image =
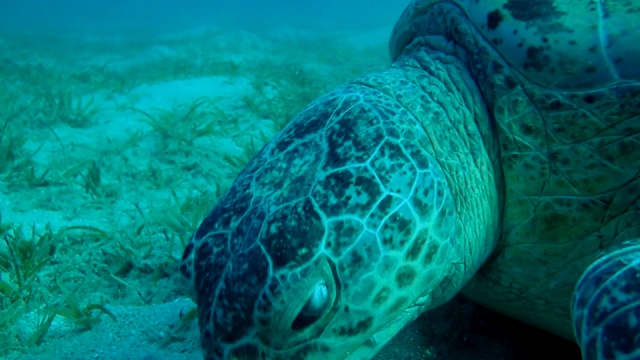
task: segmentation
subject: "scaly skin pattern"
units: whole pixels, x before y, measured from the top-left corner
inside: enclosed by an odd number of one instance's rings
[[[631,360],[640,358],[640,287],[638,283],[640,275],[640,239],[635,239],[607,249],[587,270],[578,282],[572,301],[572,313],[574,320],[574,331],[576,339],[581,346],[583,360],[610,359],[627,359]]]
[[[638,69],[638,12],[632,5],[617,8],[607,2],[567,1],[536,2],[532,14],[524,15],[521,1],[414,1],[402,15],[391,37],[392,68],[348,83],[309,105],[251,161],[193,236],[186,248],[181,269],[195,290],[205,359],[367,359],[417,314],[445,302],[460,291],[484,305],[567,338],[573,338],[570,310],[571,298],[577,280],[602,250],[640,236],[640,87]],[[614,24],[627,20],[631,31]],[[599,281],[599,276],[588,276],[586,282]],[[567,14],[572,9],[580,15],[575,19]]]
[[[207,359],[235,358],[240,359],[368,359],[394,334],[423,311],[449,300],[477,269],[494,248],[499,224],[499,187],[496,181],[497,144],[491,142],[492,132],[478,89],[458,59],[422,49],[399,61],[390,70],[365,76],[318,99],[288,124],[241,173],[223,199],[202,224],[188,245],[182,270],[192,281],[197,295],[202,344]],[[293,324],[318,283],[327,284],[329,303],[316,321],[299,329]]]
[[[545,14],[540,8],[539,17],[516,26],[509,26],[515,20],[508,14],[515,2],[450,2],[416,1],[405,11],[394,32],[391,42],[392,55],[398,53],[398,44],[409,43],[405,39],[429,38],[445,32],[448,41],[442,50],[456,53],[464,61],[481,90],[496,125],[506,192],[501,240],[493,255],[463,291],[471,298],[495,310],[570,339],[574,338],[569,307],[575,284],[580,276],[601,250],[640,236],[640,68],[629,64],[637,64],[640,58],[636,44],[640,39],[640,2],[627,8],[576,1],[554,1]],[[520,34],[521,27],[528,28],[529,37],[521,41],[525,44],[544,37],[550,45],[546,52],[549,64],[568,61],[564,54],[574,51],[582,56],[572,60],[572,72],[546,66],[536,71],[523,62],[518,52],[527,50],[515,45],[511,52],[495,43],[505,44],[499,34]],[[591,66],[615,57],[618,65],[594,72]],[[499,9],[504,21],[490,30],[491,13]],[[598,51],[591,55],[579,51],[585,41],[593,46],[595,40]],[[571,31],[553,25],[564,21],[573,26]],[[635,18],[621,30],[615,22]],[[569,21],[567,13],[572,7],[574,19]],[[600,17],[606,6],[607,18]],[[611,28],[611,34],[601,31]]]

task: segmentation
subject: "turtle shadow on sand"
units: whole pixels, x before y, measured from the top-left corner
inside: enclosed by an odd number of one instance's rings
[[[373,359],[420,360],[445,359],[452,360],[538,360],[554,354],[561,354],[565,360],[581,360],[580,349],[575,343],[510,318],[472,302],[459,294],[449,302],[418,317],[415,321],[404,328],[380,350]]]

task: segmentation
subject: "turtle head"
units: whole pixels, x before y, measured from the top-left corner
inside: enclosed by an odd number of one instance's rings
[[[198,242],[196,233],[185,252],[182,269],[183,274],[192,280],[195,288],[202,345],[206,359],[255,359],[259,358],[280,359],[358,359],[363,349],[375,352],[379,348],[373,339],[375,320],[381,318],[364,302],[374,297],[372,293],[364,289],[346,285],[342,282],[348,279],[349,273],[340,272],[339,268],[346,266],[319,249],[298,252],[314,254],[310,261],[290,261],[283,267],[277,267],[278,258],[267,257],[263,246],[252,246],[246,251],[232,255],[226,248],[226,236],[208,234]],[[390,297],[387,291],[382,296],[377,294],[376,300],[385,300]],[[283,225],[270,223],[274,228]]]
[[[257,238],[259,242],[250,242],[246,249],[235,252],[228,240],[229,233],[196,233],[185,250],[182,273],[191,280],[195,289],[202,346],[207,359],[358,359],[372,355],[407,322],[400,321],[397,326],[389,325],[390,319],[397,319],[398,314],[407,314],[407,321],[414,319],[403,308],[408,298],[401,302],[396,301],[391,287],[386,284],[383,277],[375,273],[365,275],[373,264],[364,261],[362,254],[381,259],[380,249],[375,250],[369,245],[376,236],[343,221],[329,220],[325,226],[308,208],[304,220],[318,223],[318,231],[309,231],[313,226],[307,227],[306,236],[287,226],[287,217],[256,215],[251,220],[263,223],[265,230]],[[351,250],[341,249],[345,257],[339,257],[326,247],[339,249],[346,243],[353,244]],[[247,236],[252,226],[241,226],[235,229],[237,235]],[[221,220],[225,200],[211,215]],[[386,262],[397,263],[397,259],[388,256]],[[210,229],[207,217],[201,227]],[[390,311],[380,311],[380,307],[393,306]],[[297,222],[301,227],[306,222],[300,218]],[[335,236],[327,235],[326,231],[336,231]],[[409,284],[408,272],[402,281]],[[297,241],[301,241],[298,247],[289,247]],[[323,247],[308,247],[315,243]]]
[[[444,299],[445,279],[451,281],[458,258],[452,249],[457,248],[453,200],[438,164],[423,149],[406,142],[407,152],[421,156],[415,163],[409,160],[397,141],[386,140],[382,127],[372,125],[378,118],[362,113],[369,110],[361,95],[353,96],[347,91],[362,92],[363,88],[347,87],[326,96],[310,108],[313,116],[305,112],[291,122],[242,172],[226,194],[198,228],[186,248],[181,269],[195,291],[201,340],[206,359],[355,359],[370,358],[405,325],[431,304],[431,289],[438,289],[437,296]],[[308,135],[314,119],[323,119],[321,131],[334,112],[351,111],[329,124],[321,136],[299,135],[303,127]],[[362,157],[354,149],[334,150],[355,144],[364,148]],[[366,163],[370,157],[380,179]],[[341,162],[343,153],[349,155],[346,165]],[[412,195],[412,183],[421,190]],[[295,134],[298,140],[291,140],[289,133]]]
[[[317,359],[354,360],[373,357],[398,331],[424,311],[447,301],[468,281],[495,248],[500,221],[497,150],[482,97],[463,64],[447,54],[430,55],[424,52],[402,59],[389,68],[350,82],[317,99],[300,112],[263,148],[234,181],[233,185],[197,230],[186,249],[183,271],[192,281],[198,305],[201,340],[206,359]]]

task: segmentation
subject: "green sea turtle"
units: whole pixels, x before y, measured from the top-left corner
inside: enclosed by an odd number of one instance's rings
[[[408,6],[395,27],[389,44],[393,63],[388,69],[356,79],[314,101],[290,122],[243,170],[226,194],[199,227],[185,249],[181,272],[192,281],[198,306],[201,341],[206,359],[370,359],[392,336],[421,313],[444,303],[460,292],[475,301],[507,315],[569,339],[577,339],[586,359],[640,358],[640,128],[640,1],[530,0],[453,1],[415,0]]]

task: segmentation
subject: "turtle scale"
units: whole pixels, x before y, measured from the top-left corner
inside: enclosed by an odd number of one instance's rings
[[[571,296],[587,296],[588,292],[574,293],[574,284],[600,251],[640,236],[640,72],[634,65],[640,56],[633,44],[639,33],[639,6],[623,8],[611,2],[541,1],[527,13],[521,1],[490,1],[413,1],[400,18],[389,41],[393,64],[388,70],[358,78],[313,102],[287,125],[246,167],[225,196],[197,230],[186,249],[181,269],[196,289],[203,348],[207,359],[368,358],[420,312],[441,304],[459,291],[491,308],[572,340]],[[331,287],[323,315],[299,329],[292,327],[318,283]],[[602,278],[587,272],[585,281],[599,282]],[[615,24],[619,20],[630,21],[627,29]]]

